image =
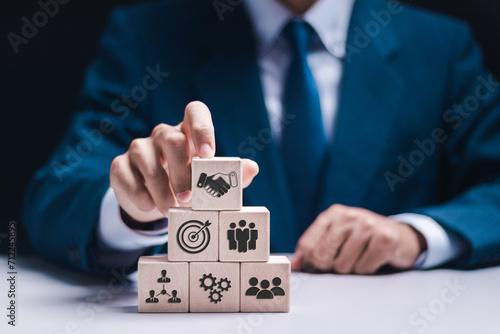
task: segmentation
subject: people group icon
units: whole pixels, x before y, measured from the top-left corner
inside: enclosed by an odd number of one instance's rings
[[[168,303],[180,303],[181,301],[181,299],[177,297],[177,290],[173,290],[172,293],[172,297],[168,299]]]
[[[157,295],[155,297],[155,290],[150,290],[149,293],[150,297],[145,300],[146,303],[159,303],[159,299],[157,297],[161,295],[165,295],[170,297],[172,297],[167,300],[168,303],[181,303],[181,298],[177,297],[178,291],[176,290],[172,290],[171,294],[168,293],[166,289],[165,284],[163,284],[163,287]],[[167,276],[167,269],[166,271],[165,269],[161,271],[161,276],[157,280],[158,283],[170,283],[171,279]]]
[[[158,303],[159,301],[159,299],[155,297],[155,292],[154,290],[150,290],[149,295],[150,293],[150,297],[146,299],[145,303]]]
[[[230,225],[230,228],[227,232],[227,236],[229,243],[229,250],[237,250],[241,253],[245,253],[249,250],[256,250],[256,242],[258,238],[258,231],[255,227],[255,223],[252,222],[246,227],[247,224],[245,220],[240,220],[238,224],[239,225],[238,229],[236,223],[232,222]]]
[[[172,280],[170,278],[166,276],[167,272],[166,270],[162,270],[161,272],[161,276],[162,277],[158,278],[157,282],[160,283],[168,283]]]
[[[256,296],[257,299],[272,299],[276,296],[284,296],[285,292],[280,286],[282,282],[279,277],[275,277],[272,281],[273,287],[269,289],[271,283],[267,280],[262,280],[260,283],[260,288],[257,286],[259,281],[256,277],[252,277],[249,281],[250,287],[246,291],[245,296]]]

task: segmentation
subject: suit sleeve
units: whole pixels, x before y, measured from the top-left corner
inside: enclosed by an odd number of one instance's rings
[[[156,64],[145,64],[141,51],[140,41],[126,16],[125,10],[117,10],[112,15],[105,33],[101,40],[97,56],[87,69],[79,111],[74,114],[69,128],[62,141],[49,160],[35,175],[26,194],[24,213],[24,221],[32,244],[36,251],[45,257],[58,263],[91,272],[109,272],[110,268],[103,268],[99,263],[99,254],[97,254],[96,228],[102,199],[109,186],[109,169],[113,159],[126,151],[133,138],[149,136],[151,126],[143,110],[148,110],[147,90],[143,86],[144,78]]]
[[[468,245],[468,250],[465,254],[449,264],[453,268],[468,269],[489,266],[500,263],[500,104],[499,83],[483,66],[482,54],[467,27],[459,25],[456,30],[449,71],[449,99],[446,103],[447,110],[443,113],[443,128],[446,129],[447,139],[443,145],[442,174],[445,181],[448,201],[436,206],[423,208],[412,211],[431,217],[443,226],[446,230],[457,233]]]

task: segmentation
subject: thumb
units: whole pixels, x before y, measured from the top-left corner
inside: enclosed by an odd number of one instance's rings
[[[242,165],[243,171],[242,179],[243,181],[243,188],[245,188],[249,186],[253,180],[253,179],[259,172],[259,168],[258,164],[254,161],[249,159],[242,159],[243,167]]]

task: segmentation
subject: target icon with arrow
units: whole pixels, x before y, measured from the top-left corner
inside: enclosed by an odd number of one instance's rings
[[[208,220],[204,223],[200,221],[196,220],[189,220],[181,225],[177,232],[177,241],[179,246],[186,252],[192,254],[196,254],[201,252],[206,249],[210,242],[210,232],[208,228],[212,223]]]

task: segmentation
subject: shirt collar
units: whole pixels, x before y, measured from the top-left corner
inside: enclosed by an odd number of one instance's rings
[[[330,54],[341,59],[345,56],[346,42],[349,24],[355,0],[318,0],[300,19],[306,21],[314,28],[323,44]],[[249,14],[254,27],[259,52],[262,56],[269,52],[280,36],[282,29],[294,15],[283,5],[277,0],[250,0],[245,2]]]

